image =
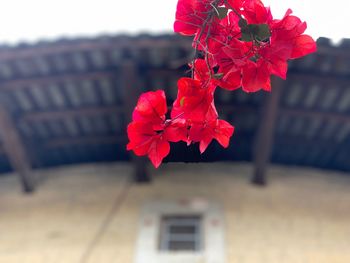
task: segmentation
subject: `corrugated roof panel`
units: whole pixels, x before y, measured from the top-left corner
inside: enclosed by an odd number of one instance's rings
[[[52,135],[56,137],[61,137],[66,134],[65,133],[63,127],[63,126],[60,121],[55,120],[49,121],[46,122],[50,130]]]
[[[314,107],[317,102],[317,98],[321,92],[319,84],[315,83],[310,87],[307,87],[305,90],[306,94],[304,99],[304,103],[303,103],[306,108],[310,108]]]
[[[35,71],[32,64],[30,60],[25,60],[21,59],[23,60],[16,60],[14,63],[15,67],[17,68],[20,75],[26,77],[33,75],[33,74]]]
[[[340,98],[338,102],[336,103],[335,107],[337,111],[341,112],[345,112],[349,110],[350,106],[350,87],[348,87],[344,93]]]
[[[32,96],[34,99],[37,106],[41,109],[47,109],[49,106],[49,101],[44,92],[43,93],[43,88],[45,87],[41,87],[35,84],[32,84],[30,89],[28,89],[28,91]]]
[[[58,120],[24,122],[25,118],[21,119],[22,111],[52,111],[56,109],[99,107],[103,105],[122,105],[123,99],[120,95],[126,92],[120,85],[121,81],[114,79],[120,77],[120,64],[126,59],[130,59],[140,71],[136,81],[143,90],[163,89],[167,91],[168,102],[177,96],[177,77],[186,75],[186,57],[191,58],[191,42],[186,38],[180,44],[173,37],[168,36],[163,38],[156,37],[136,38],[131,37],[95,39],[67,40],[56,43],[41,44],[43,48],[27,46],[18,47],[14,50],[10,49],[2,54],[8,60],[0,62],[0,78],[11,86],[12,78],[17,84],[26,88],[8,88],[1,99],[7,110],[15,114],[21,135],[34,139],[48,139],[54,136],[62,138],[90,135],[118,134],[124,136],[127,124],[125,122],[129,117],[124,114],[89,115]],[[332,155],[340,151],[341,146],[348,147],[350,140],[350,124],[338,123],[322,117],[323,112],[332,115],[336,111],[344,116],[350,109],[350,90],[346,90],[347,74],[350,70],[350,60],[341,54],[348,49],[337,50],[329,46],[320,52],[290,63],[293,76],[285,82],[282,94],[281,108],[295,109],[294,116],[281,113],[276,126],[277,132],[278,150],[274,152],[274,156],[278,155],[280,161],[305,164],[310,153],[314,163],[320,165],[320,162],[331,162]],[[244,138],[235,145],[241,145],[242,151],[249,158],[252,144],[251,137],[257,130],[259,113],[246,112],[239,114],[226,112],[220,116],[236,125],[237,135]],[[264,92],[248,94],[238,90],[234,92],[219,90],[216,96],[220,113],[220,103],[240,107],[261,106],[262,99],[270,95]],[[94,147],[87,147],[91,152],[86,160],[101,159],[106,158],[104,148],[98,145]],[[74,152],[69,149],[71,155],[59,156],[58,162],[76,161],[82,159],[80,150]],[[94,69],[103,74],[114,71],[115,78],[95,79]],[[324,74],[323,78],[328,78],[324,72],[331,73],[334,87],[330,86],[329,82],[317,78],[318,74]],[[174,74],[154,74],[156,66],[162,69],[174,69]],[[314,118],[303,116],[304,110],[319,111]],[[42,83],[46,86],[31,87],[25,80]],[[340,85],[335,77],[340,75],[342,79]],[[227,157],[239,153],[226,152]],[[61,77],[70,80],[61,84]],[[35,114],[27,114],[31,117],[35,120]],[[302,139],[299,144],[295,137]],[[43,157],[46,150],[42,149]],[[188,43],[188,50],[184,47]],[[330,147],[332,151],[325,151]],[[348,148],[345,153],[350,154]],[[329,47],[330,53],[326,53]],[[329,144],[334,141],[334,145]]]
[[[277,119],[276,129],[276,133],[281,134],[283,134],[285,131],[289,121],[289,118],[286,116],[279,116],[278,121]]]
[[[84,71],[86,70],[88,66],[87,63],[86,58],[82,52],[74,52],[71,56],[72,62],[76,70],[80,71]]]
[[[32,128],[34,129],[36,134],[42,139],[48,139],[46,138],[50,137],[50,133],[45,123],[41,122],[34,122],[36,123],[31,123]]]
[[[158,67],[162,66],[164,63],[164,49],[159,48],[159,49],[152,48],[154,49],[150,49],[149,52],[150,59],[149,64],[153,66]]]
[[[111,105],[115,103],[116,103],[116,96],[115,91],[116,87],[112,85],[112,82],[108,79],[97,80],[99,86],[99,90],[101,94],[102,99],[104,104]]]
[[[235,94],[236,92],[235,97],[237,101],[238,102],[243,103],[248,101],[249,99],[249,95],[246,93],[240,90],[238,90],[235,92]]]
[[[80,96],[78,92],[78,86],[73,82],[65,82],[63,87],[66,92],[68,95],[68,99],[69,99],[71,104],[75,107],[79,107],[82,103]]]
[[[316,54],[312,54],[305,57],[303,57],[303,59],[296,60],[294,61],[295,65],[299,70],[303,70],[307,71],[309,70],[313,70],[317,69],[317,65],[315,61]]]
[[[88,117],[84,116],[83,116],[81,117],[80,117],[76,119],[82,129],[82,131],[85,135],[89,135],[93,134],[93,125]]]
[[[222,102],[226,104],[227,104],[231,101],[232,97],[232,92],[222,89],[219,89],[216,93],[218,94],[215,94],[220,102]]]
[[[122,121],[120,117],[116,115],[116,116],[111,115],[111,116],[108,117],[109,122],[111,126],[111,132],[114,133],[120,133],[123,129],[121,128],[125,128],[126,129],[123,125]]]
[[[4,79],[8,79],[12,78],[14,74],[13,69],[10,65],[9,63],[3,62],[4,63],[0,63],[0,77]]]
[[[336,72],[337,72],[341,74],[349,74],[350,72],[350,66],[349,59],[347,59],[349,58],[339,57],[336,62],[334,66]]]
[[[319,101],[320,106],[322,110],[329,110],[334,104],[338,94],[339,94],[339,89],[338,89],[335,87],[329,87],[325,89],[321,92],[325,92],[326,93],[324,97],[321,101]]]
[[[257,117],[255,113],[251,114],[245,114],[245,116],[242,121],[242,127],[245,131],[249,132],[253,130],[257,127]],[[234,122],[233,125],[235,125]]]
[[[88,80],[85,80],[80,83],[80,85],[79,90],[81,99],[82,99],[83,104],[92,105],[94,105],[98,104],[97,97],[96,93],[94,89],[94,84],[92,81]]]
[[[17,104],[21,109],[21,110],[25,111],[29,111],[33,109],[34,108],[32,103],[31,101],[26,94],[24,90],[20,89],[17,89],[12,91],[12,94],[17,102]]]
[[[79,135],[79,130],[75,120],[71,118],[66,118],[68,119],[64,119],[62,123],[64,127],[67,132],[68,135],[74,137]]]
[[[47,60],[43,57],[35,57],[34,56],[33,61],[37,68],[40,74],[45,75],[50,73],[50,66]]]
[[[110,54],[111,60],[114,66],[116,66],[120,64],[122,60],[123,55],[122,54],[122,50],[118,49],[114,49]]]
[[[332,121],[328,121],[325,126],[324,126],[322,130],[320,130],[320,134],[322,139],[326,140],[330,139],[334,137],[333,135],[335,132],[339,127],[339,123],[337,122]]]
[[[344,126],[338,130],[338,131],[334,136],[334,137],[338,143],[340,143],[346,140],[348,137],[350,133],[350,123],[346,123],[342,125]]]
[[[305,129],[305,134],[307,138],[311,138],[315,137],[316,133],[320,130],[322,122],[324,122],[320,119],[319,118],[315,119],[309,119],[307,123],[307,125]]]
[[[178,89],[177,88],[177,84],[178,78],[175,76],[171,76],[173,77],[170,77],[168,81],[169,81],[168,98],[172,100],[175,100],[177,96]]]
[[[318,64],[319,67],[322,73],[323,71],[323,73],[330,72],[333,68],[334,64],[333,62],[333,58],[328,56],[324,56],[320,64]]]
[[[31,126],[26,122],[19,122],[17,127],[18,127],[19,130],[21,134],[25,137],[31,137],[33,135],[33,131]]]
[[[105,119],[104,116],[96,116],[98,117],[94,117],[90,118],[91,122],[93,125],[94,133],[99,134],[108,134],[109,130],[108,128],[108,124],[107,124]]]
[[[293,118],[293,122],[291,124],[289,128],[289,132],[295,136],[302,135],[304,133],[305,121],[304,119],[300,118]]]
[[[62,108],[66,106],[66,104],[65,99],[63,95],[59,89],[59,86],[53,83],[49,85],[48,85],[47,89],[50,97],[54,104],[57,108]]]
[[[166,83],[165,79],[159,76],[156,76],[150,79],[150,83],[151,87],[146,87],[144,88],[155,90],[164,89],[165,85],[166,87]]]
[[[286,104],[289,106],[295,106],[301,99],[302,98],[304,89],[305,89],[300,83],[296,82],[297,83],[291,83],[291,84],[288,90],[288,94],[286,97]]]
[[[56,71],[60,72],[64,72],[68,70],[68,66],[67,62],[62,55],[63,54],[57,54],[52,56],[53,65]]]
[[[133,60],[134,61],[139,61],[139,59],[142,55],[140,54],[142,53],[140,48],[137,46],[133,47],[135,48],[130,48],[130,46],[129,46],[124,49],[124,58],[129,58]]]
[[[106,67],[107,63],[107,61],[104,53],[100,50],[96,50],[94,51],[89,53],[90,55],[93,66],[98,69],[102,69],[102,68]]]
[[[168,50],[168,62],[171,63],[173,61],[182,60],[188,58],[189,53],[187,50],[187,52],[182,49],[178,47],[172,46],[170,46]],[[189,59],[185,61],[190,61],[190,59]]]

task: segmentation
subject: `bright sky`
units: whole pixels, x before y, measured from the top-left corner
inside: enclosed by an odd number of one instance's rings
[[[158,33],[171,32],[177,0],[76,0],[0,0],[0,43],[8,43],[13,44],[21,41],[32,42],[42,39],[55,39],[61,37],[94,36],[101,34],[135,33],[146,32],[154,34]],[[342,38],[350,38],[350,26],[348,21],[350,2],[343,0],[332,0],[332,6],[337,7],[335,11],[330,11],[331,6],[328,1],[284,0],[262,0],[266,5],[270,5],[275,18],[281,18],[288,7],[292,9],[295,15],[308,22],[308,33],[314,37],[325,36],[337,41]]]

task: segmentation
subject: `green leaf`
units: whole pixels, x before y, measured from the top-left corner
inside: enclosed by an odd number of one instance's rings
[[[249,28],[250,27],[244,27],[246,28],[242,28],[241,31],[241,40],[245,42],[249,42],[253,40],[253,35]]]
[[[258,40],[263,41],[268,39],[269,37],[270,39],[271,34],[270,30],[267,24],[259,24],[257,30],[256,34],[255,35]]]
[[[224,7],[217,7],[216,9],[217,13],[216,13],[219,19],[222,19],[226,17],[228,13],[228,9]]]
[[[271,35],[269,28],[267,24],[250,24],[244,27],[241,27],[241,33],[242,35],[241,40],[247,42],[253,41],[255,40],[264,41],[268,39]]]
[[[212,76],[216,79],[220,79],[225,75],[223,73],[217,73]]]
[[[239,26],[242,30],[242,28],[246,28],[248,24],[246,19],[242,18],[241,17],[238,23]]]

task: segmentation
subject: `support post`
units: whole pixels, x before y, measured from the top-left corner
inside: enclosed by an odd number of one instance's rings
[[[22,185],[23,191],[29,193],[34,191],[34,182],[32,176],[31,165],[26,153],[25,147],[24,146],[12,120],[9,114],[4,106],[0,104],[0,134],[2,141],[4,150],[11,164],[13,169],[19,174]]]
[[[139,96],[141,92],[141,89],[137,79],[138,78],[137,69],[134,62],[130,59],[125,59],[123,62],[120,73],[122,78],[122,86],[121,84],[122,89],[126,118],[125,118],[128,124],[131,120],[133,110],[136,105]],[[131,153],[131,160],[133,164],[134,168],[134,180],[141,183],[150,182],[151,178],[147,170],[145,157],[138,157]]]
[[[255,139],[254,150],[254,173],[251,181],[253,184],[262,186],[266,184],[266,172],[270,158],[272,150],[275,125],[278,114],[279,103],[282,91],[282,80],[274,77],[272,80],[272,89],[271,93],[267,96],[262,106],[262,117],[259,125],[257,134]]]

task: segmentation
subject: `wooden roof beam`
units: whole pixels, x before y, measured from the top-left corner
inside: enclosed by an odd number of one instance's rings
[[[99,80],[109,78],[109,79],[115,77],[115,72],[109,71],[94,71],[96,72],[78,73],[74,73],[58,75],[53,75],[40,77],[21,79],[10,80],[2,82],[0,89],[3,90],[9,90],[27,88],[31,88],[32,85],[36,85],[40,87],[45,87],[50,84],[55,83],[73,82],[77,82],[89,80]]]
[[[121,37],[112,38],[108,41],[81,40],[81,41],[62,43],[53,43],[45,45],[37,45],[21,48],[14,48],[4,49],[0,51],[0,61],[8,61],[20,59],[29,59],[34,57],[55,55],[65,53],[81,52],[99,50],[110,50],[128,48],[166,48],[172,45],[175,45],[180,48],[185,48],[191,51],[191,43],[189,40],[180,38],[175,36],[166,36],[163,38],[155,38],[149,37],[141,38],[129,37],[119,36]]]
[[[19,119],[20,122],[37,122],[51,120],[63,119],[67,119],[85,116],[90,116],[109,115],[123,113],[124,111],[123,107],[119,106],[96,106],[92,107],[89,107],[73,109],[68,109],[53,111],[31,112],[25,112]]]
[[[281,96],[283,83],[281,79],[277,79],[276,77],[272,77],[272,92],[267,96],[262,109],[262,117],[261,117],[255,141],[253,152],[254,170],[254,174],[252,178],[252,183],[258,185],[266,185],[266,172],[272,151],[274,131],[277,118],[278,111],[280,98]]]
[[[131,121],[131,118],[133,110],[136,105],[138,98],[142,91],[140,86],[137,82],[138,70],[135,64],[132,60],[127,60],[123,62],[121,70],[122,79],[121,82],[121,86],[123,93],[123,98],[127,122]],[[132,161],[134,165],[134,180],[140,183],[151,182],[151,177],[147,170],[146,159],[145,157],[137,157],[134,153],[130,153]]]
[[[86,136],[82,137],[66,138],[52,139],[46,143],[44,145],[45,148],[54,148],[65,147],[69,145],[89,145],[110,144],[114,144],[126,142],[126,136],[120,136],[114,135],[112,136]]]
[[[340,122],[345,123],[350,122],[350,116],[341,113],[331,112],[314,111],[312,110],[301,109],[283,108],[285,109],[280,109],[279,114],[281,115],[285,115],[295,117],[296,117],[317,118],[329,120],[337,122]]]
[[[0,134],[2,138],[3,146],[5,152],[11,164],[13,169],[19,174],[21,180],[23,191],[28,193],[34,191],[34,182],[32,176],[31,165],[26,152],[24,145],[21,140],[20,136],[10,116],[5,108],[0,103]]]

